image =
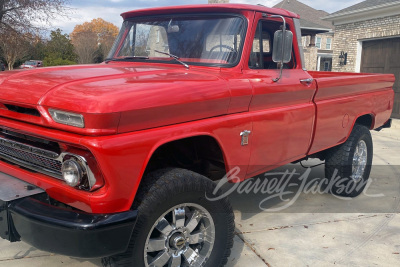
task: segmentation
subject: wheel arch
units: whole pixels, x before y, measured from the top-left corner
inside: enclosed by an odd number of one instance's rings
[[[205,159],[206,156],[210,160],[218,161],[221,165],[220,167],[224,169],[225,173],[227,171],[227,167],[226,157],[224,151],[220,142],[213,136],[209,134],[199,134],[197,135],[183,136],[176,138],[165,140],[157,144],[152,150],[151,156],[149,157],[144,170],[143,175],[152,170],[157,169],[158,166],[153,164],[157,163],[157,156],[164,156],[160,153],[168,153],[168,156],[173,157],[179,154],[185,153],[189,153],[193,152],[191,149],[195,150],[196,155],[183,155],[186,156],[196,156],[200,159]],[[167,166],[161,166],[162,168],[169,167],[179,167],[187,169],[196,172],[196,170],[192,168],[188,166]],[[202,173],[202,171],[197,170],[200,173],[209,178],[211,178],[206,173]],[[180,159],[174,159],[170,162],[174,162]],[[183,146],[188,146],[188,145],[192,147],[185,147]],[[179,162],[176,163],[179,165]],[[184,163],[180,164],[184,165]]]
[[[355,124],[359,124],[365,126],[369,129],[371,130],[374,129],[375,123],[375,115],[370,113],[366,114],[362,114],[355,117],[357,118],[355,119],[352,127],[351,130],[353,129]]]
[[[154,145],[149,154],[145,162],[144,162],[138,182],[133,193],[132,202],[133,203],[136,197],[137,192],[141,189],[141,185],[145,183],[146,175],[147,174],[158,169],[173,167],[178,167],[190,170],[199,173],[212,180],[216,180],[222,178],[226,173],[228,164],[225,152],[221,143],[218,138],[208,133],[198,133],[194,135],[187,135],[171,137],[161,140]],[[185,145],[193,145],[200,150],[198,155],[202,156],[197,164],[193,164],[192,167],[184,166],[178,162],[174,165],[174,161],[162,162],[166,155],[170,155],[170,159],[176,159],[177,155],[179,159],[183,150],[173,151],[172,148],[181,148]],[[207,173],[207,167],[215,167],[213,174]],[[212,160],[213,165],[208,164],[204,164],[204,160],[208,160]],[[215,156],[215,158],[207,158],[207,156]],[[176,153],[171,154],[167,153],[172,151]],[[206,153],[208,148],[211,153]]]
[[[309,156],[309,157],[314,158],[319,158],[323,160],[325,159],[327,153],[331,150],[346,142],[350,136],[356,124],[365,126],[366,127],[370,130],[374,129],[375,125],[375,115],[371,113],[362,113],[356,116],[355,116],[351,126],[348,131],[346,136],[338,143],[332,146],[322,150],[316,152],[310,155]]]
[[[370,130],[374,129],[375,121],[375,115],[372,113],[362,113],[356,116],[355,115],[352,125],[352,127],[350,127],[346,137],[340,144],[341,144],[347,141],[356,124],[365,126],[366,127]]]

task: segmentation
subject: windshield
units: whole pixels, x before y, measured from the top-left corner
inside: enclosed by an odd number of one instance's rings
[[[27,61],[23,64],[26,65],[32,65],[32,66],[36,65],[36,62],[31,61]]]
[[[239,60],[244,38],[245,26],[244,20],[240,17],[232,15],[228,16],[224,15],[212,16],[209,15],[188,17],[184,16],[166,16],[154,18],[142,18],[125,21],[118,37],[108,57],[110,59],[115,59],[127,57],[131,57],[137,60],[164,62],[179,64],[177,61],[172,59],[168,54],[172,54],[185,63],[195,65],[235,65]]]

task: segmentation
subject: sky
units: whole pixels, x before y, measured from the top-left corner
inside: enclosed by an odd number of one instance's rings
[[[68,33],[72,32],[75,25],[90,21],[95,18],[102,18],[107,21],[113,23],[120,28],[122,21],[120,14],[126,11],[151,7],[172,6],[176,5],[199,4],[207,4],[209,0],[126,0],[70,0],[69,6],[72,8],[70,13],[69,18],[61,18],[57,19],[52,22],[52,28],[58,28],[62,29],[64,33]],[[300,1],[316,9],[320,9],[325,11],[331,13],[350,6],[363,1],[361,0],[302,0]],[[231,3],[262,4],[270,8],[282,0],[230,0]]]

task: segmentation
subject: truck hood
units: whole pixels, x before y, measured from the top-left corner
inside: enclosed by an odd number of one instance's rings
[[[230,92],[226,81],[217,76],[218,72],[210,72],[181,68],[174,65],[152,65],[136,63],[112,63],[110,64],[70,66],[10,72],[0,76],[0,85],[1,91],[0,102],[5,103],[12,103],[38,107],[41,113],[49,108],[64,110],[82,114],[119,114],[120,118],[119,126],[120,132],[149,128],[221,115],[227,113],[230,100]],[[117,116],[113,116],[113,120],[117,120]]]

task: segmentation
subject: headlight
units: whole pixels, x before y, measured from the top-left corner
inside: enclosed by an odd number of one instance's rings
[[[82,179],[83,173],[82,169],[79,163],[74,160],[70,159],[65,161],[64,161],[62,165],[62,174],[63,178],[67,184],[73,187],[74,187],[80,184]]]
[[[49,112],[52,118],[55,122],[67,125],[83,128],[85,127],[83,115],[69,112],[51,109],[49,109]]]

